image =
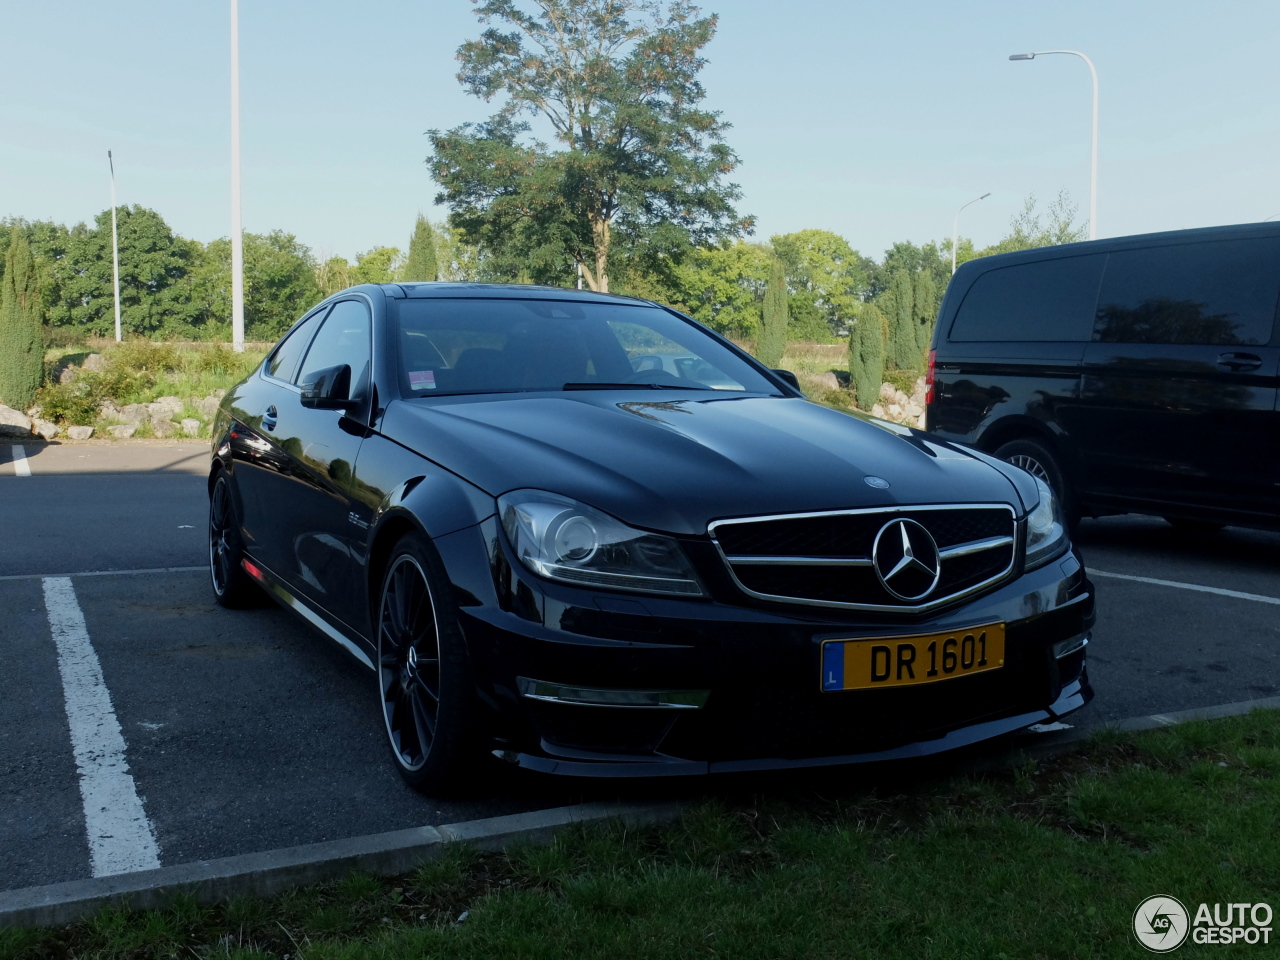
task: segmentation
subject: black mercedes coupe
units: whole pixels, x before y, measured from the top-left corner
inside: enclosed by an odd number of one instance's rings
[[[807,401],[789,372],[767,369],[732,343],[669,308],[635,299],[541,287],[434,283],[356,286],[325,301],[297,322],[257,369],[225,397],[214,426],[209,531],[212,588],[219,604],[243,606],[264,589],[370,668],[394,761],[407,783],[429,792],[456,786],[487,753],[537,771],[588,776],[675,775],[852,763],[932,754],[1060,718],[1093,697],[1084,665],[1095,597],[1049,487],[1018,468],[919,432]]]

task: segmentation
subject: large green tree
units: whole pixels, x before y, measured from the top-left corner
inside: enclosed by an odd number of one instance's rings
[[[388,283],[396,279],[398,262],[402,252],[396,247],[376,247],[357,255],[355,266],[351,268],[351,283]]]
[[[788,321],[788,299],[784,267],[780,259],[776,256],[771,259],[768,283],[764,298],[762,326],[756,353],[759,360],[771,369],[779,367],[787,343]]]
[[[25,229],[15,224],[9,231],[9,242],[4,257],[4,274],[0,284],[0,402],[19,410],[27,410],[43,378],[43,349],[37,269]]]
[[[862,259],[843,237],[826,230],[808,229],[794,233],[771,237],[771,244],[785,267],[788,286],[791,293],[792,333],[798,339],[829,339],[852,322],[860,296],[868,286]]]
[[[316,281],[314,259],[309,248],[297,241],[294,235],[278,230],[265,235],[246,233],[244,237],[245,265],[245,312],[247,335],[255,340],[274,340],[307,310],[321,299],[321,292]]]
[[[771,264],[775,258],[767,246],[738,240],[718,247],[694,249],[674,268],[674,284],[667,291],[655,291],[654,298],[667,302],[721,333],[744,337],[758,337],[762,317],[762,305],[768,283]]]
[[[611,259],[618,250],[661,271],[693,246],[707,246],[750,230],[752,220],[735,212],[739,187],[725,181],[739,161],[723,140],[727,126],[718,113],[703,109],[702,52],[714,35],[718,21],[685,0],[531,0],[532,14],[512,0],[474,0],[484,33],[459,47],[460,81],[469,92],[487,101],[502,96],[500,110],[485,123],[430,133],[433,151],[427,162],[442,190],[436,200],[449,204],[451,225],[463,229],[466,242],[483,247],[508,276],[571,283],[575,261],[592,290],[610,290]],[[527,136],[531,117],[548,126],[559,149]]]
[[[401,279],[408,281],[435,281],[439,279],[439,272],[435,231],[430,222],[424,215],[419,214],[409,245],[407,258],[402,269]]]

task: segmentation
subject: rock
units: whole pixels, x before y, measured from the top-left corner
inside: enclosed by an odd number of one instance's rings
[[[58,372],[58,384],[67,384],[75,381],[81,369],[73,364],[65,367]]]
[[[34,419],[33,424],[34,432],[45,440],[52,440],[60,433],[60,429],[55,423],[40,419]]]
[[[216,397],[219,401],[226,396],[227,390],[223,388],[217,388],[211,392],[211,396]]]
[[[216,414],[221,400],[215,396],[209,396],[198,400],[193,400],[192,405],[204,420],[212,420]]]
[[[828,390],[837,390],[840,386],[838,379],[833,371],[824,371],[819,373],[812,375],[811,379],[816,385]]]
[[[159,418],[171,420],[182,413],[185,407],[184,403],[176,396],[165,396],[145,405],[148,413],[154,419]]]
[[[887,382],[883,382],[880,389],[880,398],[889,402],[893,402],[896,392],[896,388],[891,384]]]
[[[201,428],[201,421],[195,418],[185,418],[181,420],[181,428],[184,434],[191,436],[198,436]]]
[[[32,421],[25,414],[4,405],[0,404],[0,437],[26,438],[32,434]]]
[[[926,415],[922,412],[917,419],[915,425],[917,428],[923,430],[926,426]]]
[[[910,397],[911,401],[923,407],[926,394],[926,382],[924,376],[917,379]]]
[[[26,416],[33,421],[41,417],[41,407],[38,405],[34,405],[26,411]]]
[[[872,416],[880,419],[887,419],[887,414],[883,406],[877,403],[872,406],[871,413]]]
[[[152,420],[151,424],[153,432],[157,438],[166,439],[175,436],[178,432],[178,425],[174,423],[171,419],[164,418]]]
[[[149,414],[146,404],[128,404],[123,407],[117,409],[116,414],[117,417],[136,427],[144,420],[148,418]]]
[[[896,390],[892,402],[896,403],[900,406],[905,407],[910,401],[909,396],[904,392],[900,390]]]
[[[908,401],[903,408],[906,415],[914,419],[920,417],[924,412],[924,408],[919,404],[913,401]]]
[[[96,372],[104,372],[106,365],[105,357],[101,354],[89,354],[83,361],[82,368],[87,371]]]
[[[130,423],[126,424],[114,425],[107,428],[112,437],[116,439],[125,439],[133,437],[137,429],[137,424]]]
[[[93,435],[95,429],[91,426],[83,426],[78,425],[68,427],[67,432],[69,438],[75,440],[85,440],[90,439]]]
[[[891,403],[887,408],[887,412],[890,418],[896,420],[902,416],[903,410],[899,404],[895,403]]]

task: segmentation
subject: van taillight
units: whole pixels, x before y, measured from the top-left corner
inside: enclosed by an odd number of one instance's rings
[[[926,384],[925,401],[926,405],[933,405],[935,398],[936,349],[931,349],[928,355],[926,378]]]

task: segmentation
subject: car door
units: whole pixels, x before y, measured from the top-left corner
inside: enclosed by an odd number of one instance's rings
[[[1272,429],[1280,348],[1271,345],[1280,285],[1280,238],[1254,238],[1136,248],[1111,252],[1099,296],[1093,340],[1085,350],[1077,440],[1088,475],[1086,484],[1107,500],[1190,506],[1198,511],[1275,513],[1276,501],[1272,465],[1276,447]]]
[[[327,305],[295,325],[267,357],[257,375],[246,380],[231,399],[231,408],[236,420],[229,439],[242,532],[250,553],[270,569],[282,569],[285,554],[281,549],[281,514],[288,506],[292,467],[287,456],[274,439],[275,413],[296,399],[298,390],[293,381],[312,338],[328,310]]]
[[[277,486],[277,494],[266,499],[277,512],[274,527],[279,564],[275,571],[301,594],[346,623],[358,626],[362,621],[352,583],[361,573],[356,553],[349,543],[352,471],[366,430],[371,366],[371,311],[365,298],[359,297],[335,302],[315,334],[298,369],[291,390],[276,404],[271,424],[264,423],[273,444],[287,458],[288,468],[268,479]],[[352,411],[303,407],[299,384],[317,371],[340,364],[351,366],[351,396],[364,404]]]

